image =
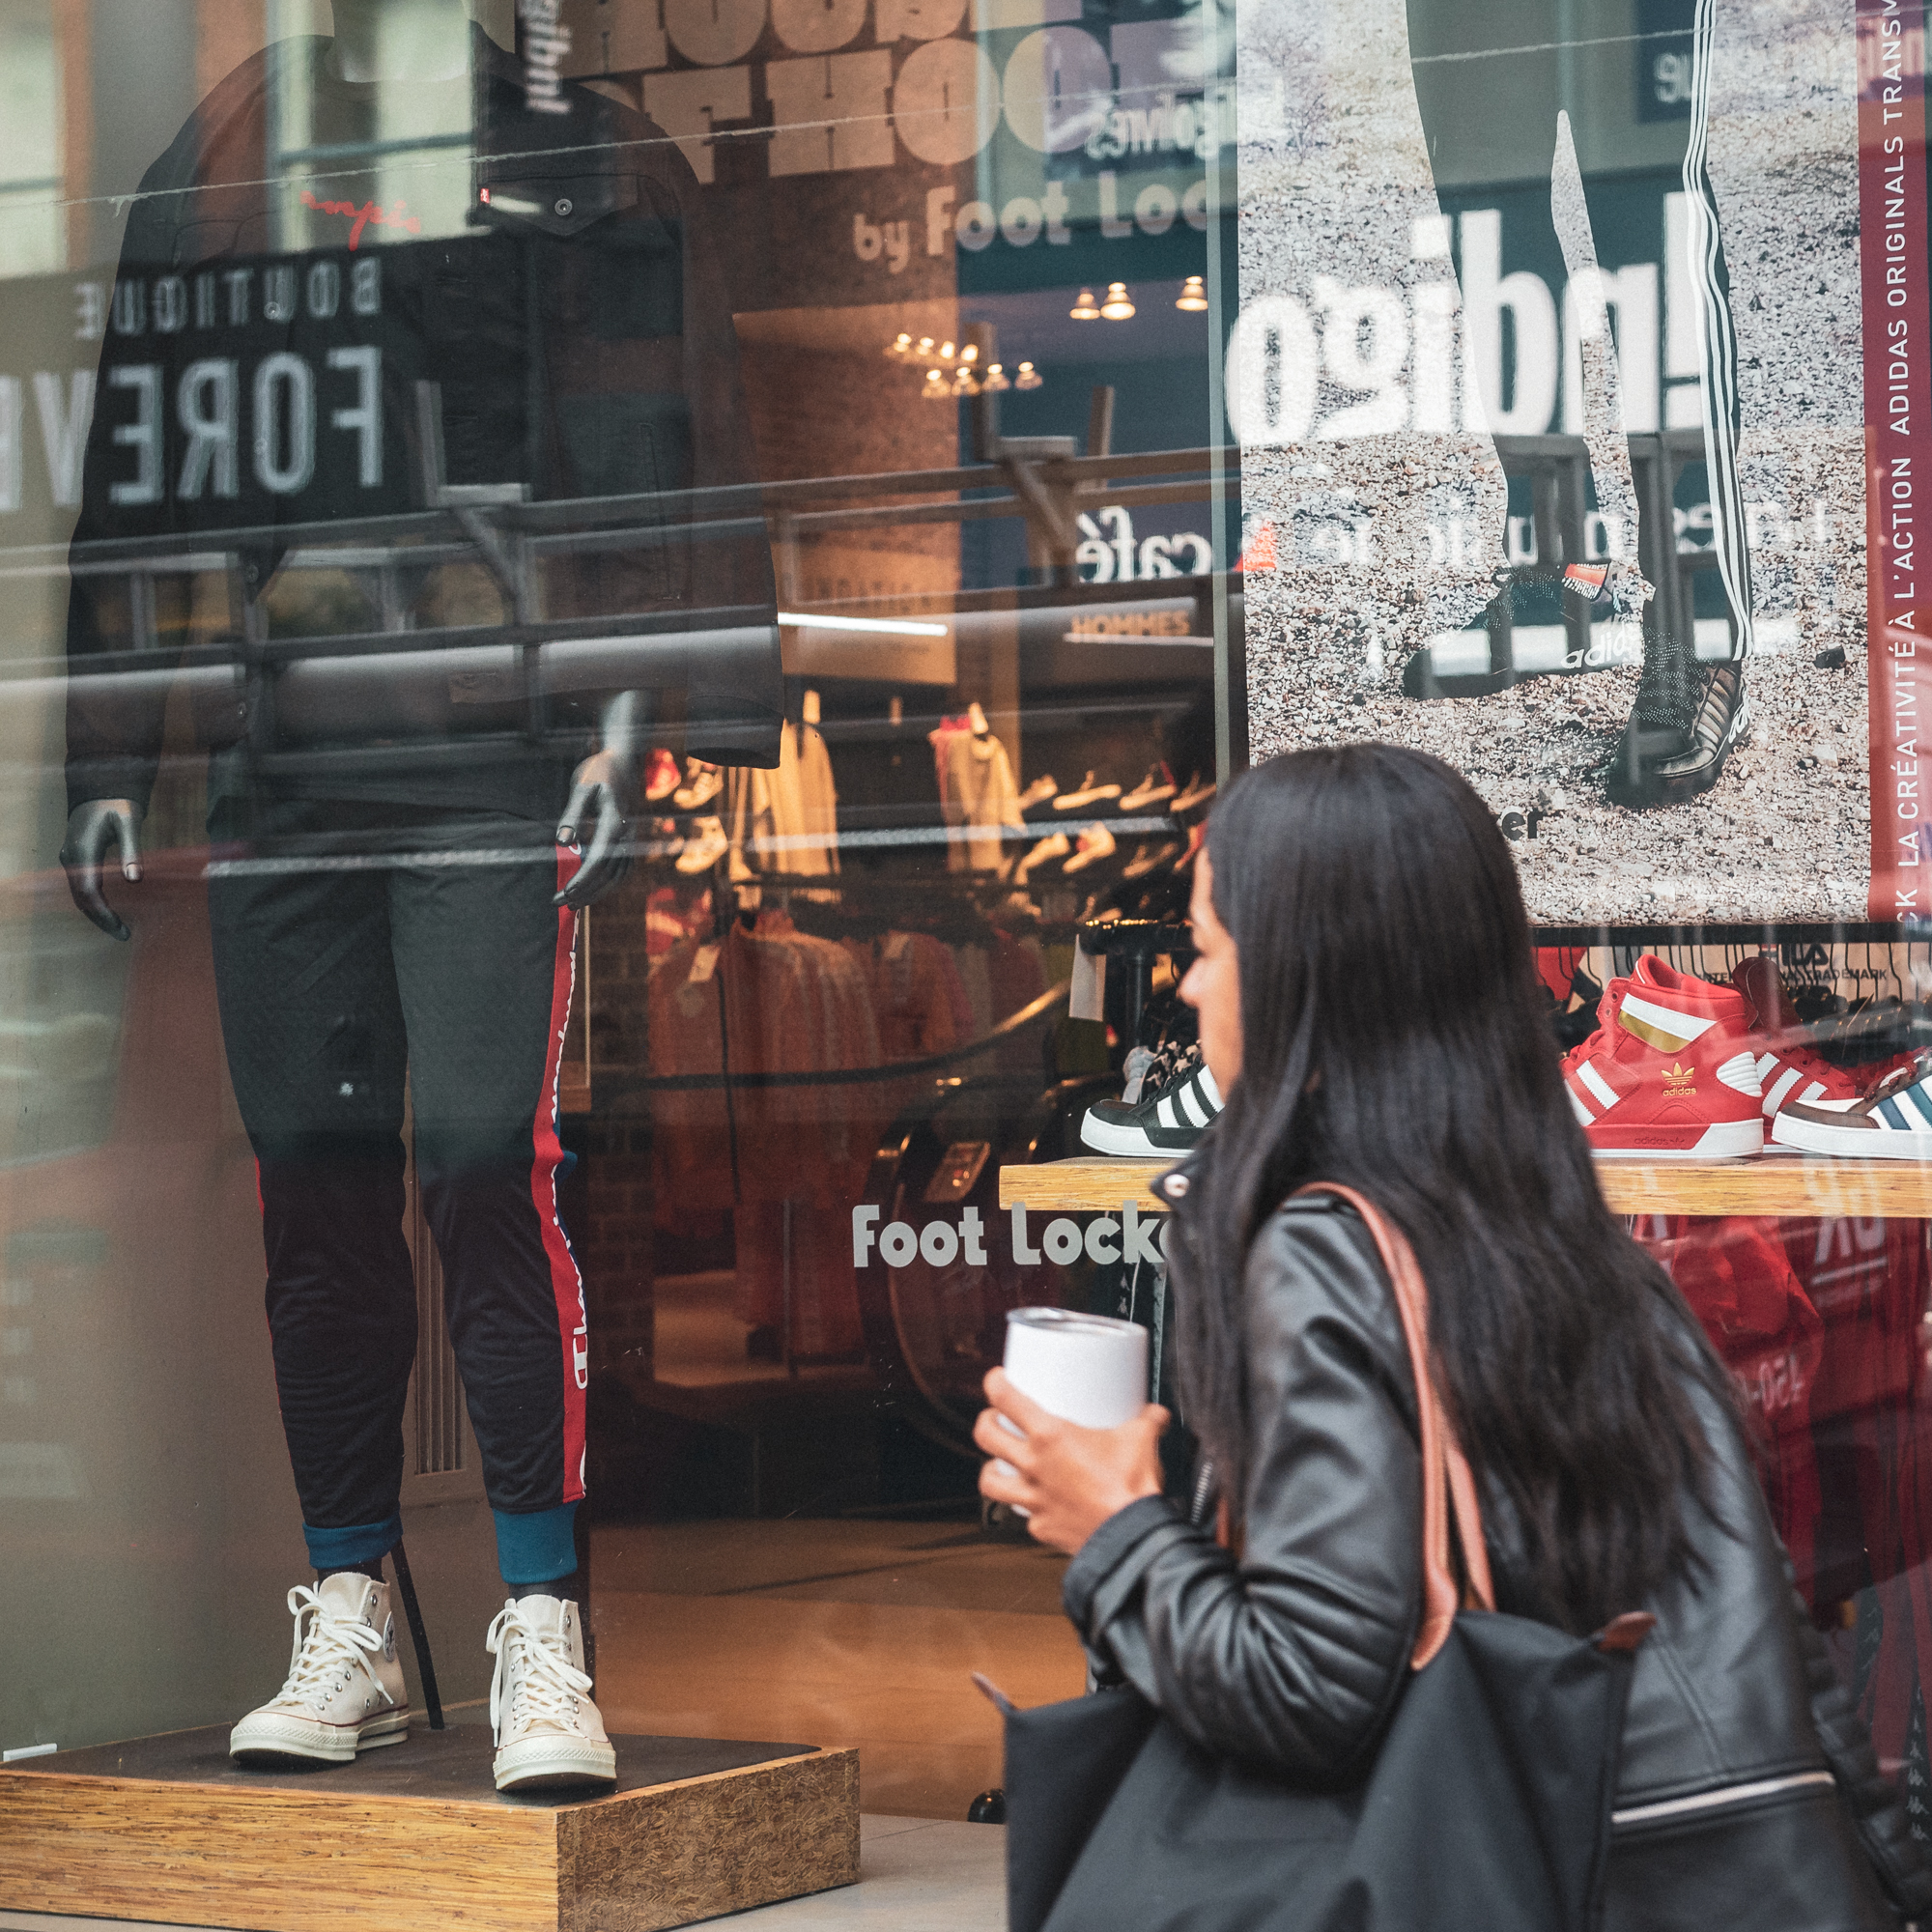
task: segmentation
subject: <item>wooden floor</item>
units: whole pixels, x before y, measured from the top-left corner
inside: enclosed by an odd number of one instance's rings
[[[985,1540],[970,1522],[884,1523],[793,1520],[599,1528],[593,1560],[600,1706],[612,1729],[713,1737],[754,1731],[858,1747],[866,1810],[961,1821],[974,1795],[1002,1780],[999,1719],[968,1679],[980,1670],[1024,1706],[1080,1694],[1085,1659],[1059,1604],[1064,1560],[1034,1546]]]

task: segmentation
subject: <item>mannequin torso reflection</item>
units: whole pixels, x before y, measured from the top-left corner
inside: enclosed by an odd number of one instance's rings
[[[583,1491],[587,1329],[582,1284],[557,1214],[557,1053],[571,997],[577,912],[624,877],[649,707],[640,694],[609,697],[551,793],[541,772],[497,796],[458,732],[413,741],[373,731],[341,781],[233,762],[209,818],[221,857],[209,886],[217,984],[231,1079],[258,1164],[277,1389],[316,1585],[297,1593],[301,1638],[288,1683],[236,1727],[230,1747],[242,1762],[339,1762],[406,1737],[409,1719],[382,1563],[400,1536],[401,1426],[418,1322],[412,1264],[403,1238],[405,1081],[413,1107],[415,1170],[444,1272],[449,1325],[477,1438],[509,1598],[488,1635],[496,1661],[498,1789],[608,1782],[615,1765],[585,1675],[573,1520]],[[437,354],[405,331],[462,326],[464,303],[435,295],[460,272],[476,288],[504,260],[521,266],[530,302],[498,302],[493,367],[513,367],[519,347],[529,369],[562,371],[552,393],[510,382],[516,407],[550,418],[478,443],[477,463],[526,461],[526,488],[540,497],[618,495],[643,487],[624,469],[626,425],[642,424],[646,451],[709,446],[702,410],[730,388],[707,372],[701,401],[667,406],[662,371],[730,320],[687,321],[701,275],[664,268],[666,243],[572,259],[597,242],[582,224],[520,237],[476,218],[469,154],[437,128],[433,146],[459,178],[450,234],[373,226],[296,248],[338,279],[294,285],[342,289],[362,255],[389,259],[377,346],[345,350],[325,334],[282,337],[279,361],[339,384],[319,405],[322,431],[379,406],[346,385],[365,357]],[[299,237],[282,211],[330,202],[398,204],[382,172],[389,89],[420,112],[477,116],[472,153],[482,155],[487,117],[520,111],[516,71],[475,28],[462,0],[336,0],[333,41],[268,50],[258,82],[225,81],[224,128],[276,88],[311,90],[303,128],[368,124],[371,158],[344,158],[324,133],[291,160],[259,233]],[[85,773],[137,768],[158,746],[76,756],[76,701],[70,697],[70,815],[62,858],[78,909],[116,939],[129,934],[100,888],[111,856],[138,882],[144,798],[134,789],[88,788]],[[604,361],[624,371],[601,396],[539,330],[552,270],[582,273],[601,292]],[[128,501],[109,422],[92,446],[84,525],[113,535],[111,504]],[[220,514],[217,465],[178,488],[194,514]],[[191,428],[215,438],[221,384],[199,378]],[[691,219],[654,217],[649,233],[689,248]],[[77,578],[69,644],[96,621]],[[261,513],[299,525],[317,512],[285,497]],[[367,519],[351,458],[340,504]],[[605,204],[618,219],[645,191],[631,184]],[[272,607],[283,553],[273,550],[261,600]],[[565,137],[605,110],[584,94]],[[185,259],[149,245],[134,272]],[[214,185],[247,185],[246,156]],[[227,497],[249,487],[238,451]],[[523,451],[562,450],[546,472]],[[169,156],[195,152],[193,123]],[[468,422],[498,398],[465,401]]]

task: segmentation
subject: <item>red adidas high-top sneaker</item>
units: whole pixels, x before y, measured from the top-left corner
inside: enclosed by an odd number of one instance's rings
[[[1815,1104],[1822,1099],[1851,1099],[1861,1092],[1858,1076],[1828,1062],[1805,1045],[1804,1023],[1784,994],[1776,962],[1772,954],[1757,954],[1740,963],[1732,970],[1731,980],[1750,1005],[1756,1037],[1757,1067],[1763,1092],[1762,1112],[1768,1122],[1788,1103]]]
[[[1654,955],[1644,955],[1630,978],[1611,981],[1602,1001],[1603,1021],[1596,1034],[1563,1059],[1563,1076],[1575,1110],[1594,1151],[1605,1156],[1719,1159],[1755,1155],[1765,1144],[1762,1094],[1750,1004],[1740,991],[1681,975]]]

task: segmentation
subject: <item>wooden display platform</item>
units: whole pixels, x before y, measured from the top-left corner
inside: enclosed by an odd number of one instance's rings
[[[859,1875],[859,1753],[792,1745],[619,1736],[617,1787],[612,1794],[501,1796],[493,1790],[491,1729],[463,1723],[436,1733],[419,1723],[404,1745],[368,1751],[350,1766],[270,1772],[241,1769],[227,1757],[227,1727],[192,1730],[38,1758],[0,1770],[0,1898],[10,1910],[281,1932],[648,1932],[855,1882]]]
[[[1601,1158],[1596,1166],[1607,1205],[1617,1213],[1886,1218],[1932,1218],[1932,1163],[1895,1160],[1827,1159],[1778,1151],[1745,1160],[1713,1162]],[[1166,1212],[1165,1205],[1149,1191],[1151,1181],[1174,1164],[1171,1160],[1088,1156],[1055,1162],[1001,1167],[999,1179],[1002,1208],[1019,1204],[1040,1212],[1119,1214],[1130,1199],[1143,1213]]]

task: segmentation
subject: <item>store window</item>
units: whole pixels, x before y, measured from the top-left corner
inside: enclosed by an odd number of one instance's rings
[[[1081,1689],[1053,1558],[978,1502],[969,1427],[1016,1307],[1087,1308],[1149,1328],[1151,1391],[1172,1393],[1171,1317],[1150,1173],[1197,1141],[1219,1108],[1178,995],[1191,871],[1217,789],[1255,757],[1350,737],[1435,751],[1477,783],[1520,859],[1561,1046],[1614,1204],[1680,1282],[1761,1420],[1771,1507],[1892,1774],[1924,1781],[1918,1418],[1931,1198],[1913,1118],[1779,1132],[1784,1111],[1856,1098],[1925,1043],[1914,517],[1927,389],[1922,20],[1915,5],[1815,16],[1645,0],[1386,10],[1137,0],[0,0],[0,1630],[63,1633],[0,1667],[0,1746],[12,1751],[237,1722],[281,1681],[289,1586],[410,1544],[451,1714],[480,1722],[505,1584],[575,1579],[611,1732],[860,1745],[868,1809],[957,1818],[1000,1771],[976,1668],[1027,1703]],[[1669,1103],[1633,1127],[1626,1098],[1635,1042],[1668,1061]]]

